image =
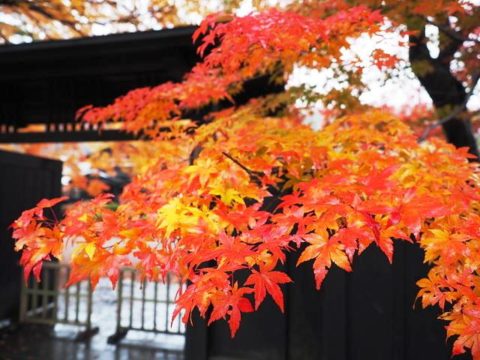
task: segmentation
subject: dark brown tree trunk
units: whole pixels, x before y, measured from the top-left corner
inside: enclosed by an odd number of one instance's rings
[[[457,108],[465,108],[467,97],[468,96],[464,87],[459,80],[454,77],[450,70],[450,63],[451,57],[459,44],[446,54],[441,52],[439,58],[432,58],[426,44],[426,40],[424,34],[417,36],[411,36],[410,39],[411,44],[409,52],[409,57],[413,69],[420,82],[430,96],[436,109],[449,109],[453,112]],[[442,124],[443,131],[448,141],[458,147],[468,147],[470,153],[479,156],[478,146],[474,137],[470,120],[463,119],[458,116],[455,116]],[[421,64],[421,66],[415,66],[415,64]]]

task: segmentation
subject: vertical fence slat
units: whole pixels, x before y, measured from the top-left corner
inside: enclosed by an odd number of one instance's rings
[[[54,295],[53,319],[54,323],[56,323],[58,319],[58,313],[57,315],[58,307],[58,298],[60,289],[59,284],[60,272],[61,268],[57,269],[59,270],[52,269],[53,277],[54,277],[53,286]]]
[[[146,287],[147,282],[144,280],[142,282],[142,291],[141,310],[141,329],[144,330],[145,312],[145,305]]]
[[[165,330],[168,334],[169,330],[168,322],[169,320],[169,314],[170,296],[170,288],[171,284],[170,279],[170,275],[167,275],[166,298],[165,305],[166,303],[166,311],[165,326]]]
[[[38,295],[38,283],[35,281],[33,281],[33,285],[32,300],[32,308],[35,313],[37,311],[38,303],[37,305]],[[31,282],[31,279],[26,280],[30,282]]]
[[[178,329],[177,331],[180,335],[182,332],[182,323],[181,321],[182,315],[181,313],[177,316],[176,320],[178,325]]]
[[[117,311],[117,324],[116,329],[117,327],[117,332],[120,330],[121,326],[121,319],[123,300],[123,291],[124,273],[124,269],[120,270],[119,279],[118,290]]]
[[[26,281],[22,278],[21,288],[20,307],[20,322],[24,322],[26,318],[28,307],[29,292],[28,291]]]
[[[80,283],[78,283],[76,284],[75,301],[75,322],[78,323],[79,323],[80,302],[80,300],[81,288]]]
[[[90,280],[88,283],[87,306],[87,313],[86,326],[89,331],[92,328],[91,323],[92,303],[92,295],[93,291],[92,286]]]
[[[64,321],[68,321],[69,319],[69,304],[70,290],[70,286],[66,287],[65,286],[64,295],[64,307],[65,305],[64,312]],[[70,269],[71,268],[67,267],[66,274],[66,279],[68,279],[70,275]]]
[[[154,331],[157,331],[157,313],[158,295],[158,283],[156,280],[154,283],[154,307],[153,327]]]
[[[129,273],[131,274],[130,291],[130,309],[129,324],[130,328],[132,327],[133,323],[133,312],[134,294],[134,289],[135,273],[136,272],[132,271]]]
[[[41,282],[42,296],[42,318],[46,319],[47,318],[48,308],[48,302],[49,282],[50,273],[48,268],[46,268],[43,273],[43,281]]]

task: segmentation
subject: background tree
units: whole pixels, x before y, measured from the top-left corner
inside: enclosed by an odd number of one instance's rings
[[[0,37],[4,43],[43,39],[60,39],[118,32],[156,29],[180,25],[197,23],[208,13],[218,11],[232,11],[240,6],[241,1],[234,0],[210,1],[202,1],[148,0],[70,0],[0,0]],[[264,1],[256,1],[256,7],[264,7]],[[272,4],[276,2],[265,1]]]
[[[167,83],[151,88],[137,89],[104,108],[85,107],[78,114],[86,121],[101,125],[107,121],[121,121],[125,130],[142,134],[169,148],[126,187],[117,204],[107,194],[71,207],[62,221],[50,220],[47,210],[64,199],[42,200],[35,208],[25,211],[13,225],[17,251],[21,250],[26,277],[32,272],[38,277],[43,261],[54,257],[62,259],[66,244],[73,244],[71,284],[89,276],[94,286],[102,275],[116,282],[121,265],[135,266],[142,276],[156,281],[173,272],[188,287],[178,296],[176,315],[182,313],[185,322],[195,308],[211,322],[226,318],[233,336],[238,329],[242,313],[258,309],[268,293],[283,311],[282,285],[292,281],[280,268],[287,252],[300,251],[298,264],[311,261],[318,289],[333,264],[351,272],[356,257],[369,246],[378,246],[392,262],[394,240],[418,243],[425,252],[425,259],[432,267],[427,278],[418,281],[423,306],[438,305],[443,311],[442,319],[448,321],[447,336],[456,336],[453,352],[457,354],[469,349],[475,359],[480,359],[479,275],[480,261],[479,167],[467,161],[472,155],[436,138],[420,142],[407,125],[387,112],[366,107],[354,99],[362,87],[363,64],[344,59],[353,39],[363,34],[380,36],[396,29],[385,26],[406,8],[399,2],[387,20],[380,10],[331,1],[295,6],[285,11],[271,9],[241,17],[215,15],[207,17],[195,34],[205,58],[179,83]],[[272,82],[283,84],[299,66],[315,69],[331,68],[348,83],[347,91],[335,91],[327,97],[343,115],[317,131],[303,124],[305,110],[311,110],[317,100],[326,98],[300,85],[241,104],[233,101],[248,82],[267,75]],[[394,57],[379,48],[372,55],[372,62],[383,69],[395,67]],[[443,8],[454,6],[457,17],[473,13],[469,3],[442,2]],[[420,5],[433,12],[430,2],[418,2],[416,11],[426,16]]]
[[[0,33],[4,42],[10,42],[13,35],[22,35],[32,39],[52,39],[65,38],[76,36],[88,35],[90,27],[96,22],[100,22],[102,18],[101,14],[102,10],[110,13],[112,17],[109,21],[112,23],[116,22],[133,21],[135,20],[133,16],[117,17],[116,6],[117,1],[80,1],[66,2],[61,0],[49,1],[9,0],[0,1],[0,8],[2,15],[0,22]]]
[[[379,1],[374,0],[346,1],[341,0],[324,2],[324,7],[321,11],[329,12],[347,8],[353,5],[365,5],[372,9],[378,9],[392,22],[391,26],[395,26],[407,31],[409,45],[409,59],[411,68],[430,97],[440,119],[427,128],[423,136],[427,136],[430,130],[438,125],[442,127],[448,141],[459,147],[464,146],[468,147],[471,153],[478,156],[478,147],[473,133],[470,117],[466,112],[466,105],[478,81],[479,75],[478,69],[480,58],[480,11],[478,2],[472,1],[441,1],[435,2],[419,0],[407,1],[399,1],[395,0]],[[427,26],[438,28],[438,55],[431,51],[428,46],[429,39],[426,35]],[[310,6],[316,7],[313,1]]]

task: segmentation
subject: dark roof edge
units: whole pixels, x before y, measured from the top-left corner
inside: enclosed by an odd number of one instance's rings
[[[181,26],[176,28],[157,30],[152,30],[139,32],[121,33],[80,38],[43,41],[39,41],[30,43],[26,43],[15,45],[4,45],[0,46],[0,55],[5,54],[10,54],[26,52],[38,50],[51,50],[55,49],[82,46],[98,46],[123,42],[127,42],[137,40],[150,40],[169,39],[177,37],[191,37],[198,26]]]

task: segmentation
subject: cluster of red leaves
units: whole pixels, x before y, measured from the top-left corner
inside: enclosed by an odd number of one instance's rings
[[[273,118],[259,116],[253,107],[223,112],[210,124],[202,127],[191,140],[182,142],[187,150],[201,149],[193,162],[186,157],[160,161],[126,188],[118,207],[109,206],[109,196],[101,196],[90,202],[78,203],[68,210],[65,218],[53,227],[45,227],[42,211],[46,203],[26,212],[14,224],[17,249],[24,249],[25,274],[51,255],[59,258],[68,242],[74,242],[72,282],[89,277],[95,285],[99,276],[108,276],[115,283],[120,265],[134,266],[148,279],[159,279],[171,271],[189,286],[177,299],[177,312],[185,310],[184,322],[196,307],[204,317],[211,308],[209,322],[227,317],[233,334],[238,329],[241,313],[253,310],[249,296],[253,296],[257,309],[268,293],[283,310],[281,285],[291,280],[279,269],[288,251],[293,251],[305,243],[309,244],[300,256],[299,263],[312,260],[318,288],[333,264],[351,272],[354,257],[374,242],[392,261],[393,239],[418,242],[426,251],[426,261],[434,265],[427,279],[419,281],[423,305],[453,305],[442,317],[451,321],[448,330],[450,335],[457,334],[456,351],[468,346],[478,356],[471,333],[480,334],[475,318],[479,299],[477,269],[480,265],[478,231],[480,223],[477,166],[468,162],[466,152],[437,141],[419,145],[410,130],[399,120],[382,112],[370,112],[340,119],[318,133],[301,124],[297,117]],[[238,272],[248,273],[244,282]]]
[[[211,50],[205,57],[203,62],[199,64],[187,75],[182,83],[165,83],[155,87],[136,89],[117,99],[112,105],[102,108],[85,107],[78,111],[79,117],[90,123],[101,124],[107,121],[120,121],[126,131],[143,134],[156,138],[165,134],[169,137],[178,136],[195,124],[181,117],[187,109],[194,109],[226,99],[231,99],[233,95],[241,90],[243,83],[247,80],[263,74],[277,74],[281,80],[292,71],[294,66],[306,66],[314,68],[324,68],[335,62],[339,62],[344,48],[349,46],[349,39],[364,33],[374,34],[379,31],[383,18],[379,12],[369,10],[365,7],[360,6],[344,10],[325,18],[298,14],[294,12],[274,9],[244,17],[232,18],[227,23],[217,22],[218,19],[225,19],[225,15],[212,15],[205,20],[195,34],[194,39],[202,37],[202,43],[198,51],[203,54],[207,49]]]
[[[37,280],[39,281],[43,260],[51,260],[51,256],[58,258],[61,256],[63,249],[62,233],[55,227],[55,219],[51,219],[54,213],[50,213],[50,219],[44,212],[45,209],[50,208],[67,199],[66,197],[62,197],[48,200],[46,199],[41,200],[34,208],[24,211],[18,219],[12,225],[14,229],[13,234],[13,238],[17,239],[14,249],[18,251],[22,250],[22,255],[19,263],[24,267],[25,280],[28,279],[30,272],[33,272]]]
[[[105,195],[70,207],[63,220],[51,224],[42,216],[46,203],[26,212],[13,225],[18,250],[24,250],[22,261],[27,277],[32,269],[38,273],[41,261],[51,256],[62,258],[65,249],[73,246],[71,283],[90,277],[94,285],[100,276],[108,276],[115,285],[120,265],[134,266],[145,278],[158,280],[173,272],[187,287],[178,295],[175,316],[182,312],[185,323],[195,308],[210,322],[226,318],[233,336],[238,329],[242,314],[258,308],[268,294],[283,311],[282,285],[292,281],[281,268],[287,253],[302,248],[298,264],[311,261],[318,289],[333,264],[351,272],[355,256],[376,244],[392,262],[394,239],[416,242],[425,250],[425,260],[433,266],[427,278],[418,282],[423,306],[437,305],[443,308],[449,336],[456,336],[454,354],[470,349],[475,359],[480,359],[479,280],[479,165],[469,163],[467,152],[435,139],[420,145],[406,124],[383,111],[358,113],[339,119],[317,132],[304,125],[295,111],[284,108],[282,117],[268,117],[259,102],[213,114],[208,124],[183,134],[194,122],[181,118],[185,109],[196,108],[228,97],[240,90],[242,82],[257,75],[275,72],[280,65],[287,74],[296,64],[322,68],[337,60],[349,37],[365,32],[376,32],[382,16],[363,7],[354,7],[323,17],[273,10],[217,24],[210,17],[199,30],[199,35],[210,29],[203,41],[206,47],[220,42],[181,84],[167,84],[132,92],[104,109],[88,109],[85,119],[99,124],[111,119],[124,121],[125,130],[145,133],[162,141],[164,128],[179,151],[162,157],[125,188],[118,206]]]

